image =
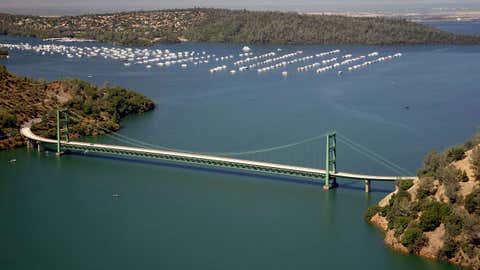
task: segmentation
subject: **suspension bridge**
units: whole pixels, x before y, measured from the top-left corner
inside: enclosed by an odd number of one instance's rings
[[[85,118],[77,113],[71,111],[72,117],[67,110],[58,110],[57,115],[57,139],[44,138],[35,134],[31,131],[30,125],[26,125],[21,128],[21,134],[27,138],[27,144],[29,148],[37,147],[38,151],[42,151],[49,146],[55,146],[57,155],[70,152],[93,153],[122,156],[133,158],[150,158],[163,160],[171,162],[188,163],[200,166],[209,166],[271,174],[276,174],[313,179],[324,182],[324,189],[328,190],[337,187],[337,178],[350,179],[364,181],[365,185],[365,192],[371,192],[371,181],[394,181],[412,179],[417,178],[403,168],[343,135],[332,132],[288,144],[268,148],[239,152],[197,153],[153,145],[124,135],[117,134],[97,125],[92,125],[105,131],[105,134],[115,140],[133,146],[70,141],[68,124],[70,119],[81,121]],[[272,152],[318,141],[325,138],[325,154],[324,159],[325,169],[319,169],[313,166],[284,164],[275,162],[240,158],[235,157]],[[388,176],[371,175],[337,171],[336,160],[337,137],[347,146],[373,160],[379,162],[396,173],[396,175]]]

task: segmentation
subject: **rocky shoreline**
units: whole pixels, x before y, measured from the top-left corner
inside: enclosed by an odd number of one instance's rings
[[[389,194],[376,205],[369,208],[365,216],[366,221],[374,225],[384,233],[384,243],[398,252],[407,253],[412,253],[425,258],[436,260],[445,260],[451,263],[474,269],[480,269],[480,219],[478,213],[480,193],[479,164],[480,146],[476,146],[463,152],[457,159],[451,162],[446,162],[436,168],[437,172],[433,174],[428,173],[408,183],[399,183],[395,191]],[[420,174],[430,165],[432,160],[442,157],[448,159],[448,153],[442,153],[432,159],[432,155],[427,156],[424,167]],[[451,191],[453,184],[456,188],[455,193]],[[474,141],[479,139],[478,134]]]

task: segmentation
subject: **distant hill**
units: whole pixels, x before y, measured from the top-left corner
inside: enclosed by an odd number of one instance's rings
[[[350,17],[334,15],[311,15],[295,13],[216,9],[202,9],[144,11],[57,17],[47,17],[0,14],[0,33],[43,38],[62,37],[70,37],[92,39],[99,41],[127,45],[148,45],[160,43],[187,41],[220,42],[252,44],[356,44],[379,45],[414,44],[480,44],[480,36],[457,35],[406,20],[377,17]]]
[[[142,95],[129,90],[118,87],[111,87],[107,85],[103,87],[98,87],[76,79],[69,79],[50,82],[36,81],[29,78],[13,75],[4,66],[0,66],[0,150],[24,145],[25,141],[18,132],[21,125],[34,119],[38,120],[33,126],[34,132],[45,137],[56,138],[56,108],[65,108],[83,117],[81,121],[72,118],[69,127],[71,137],[91,136],[105,133],[104,129],[115,131],[120,128],[119,120],[129,114],[142,113],[153,109],[155,105],[153,101]]]
[[[480,269],[480,132],[465,144],[452,147],[441,153],[433,151],[426,156],[423,166],[419,172],[419,180],[399,182],[396,191],[390,194],[377,205],[370,207],[367,211],[365,217],[367,221],[376,225],[385,232],[385,242],[397,250],[417,254],[428,258],[448,260],[450,262],[475,269]]]

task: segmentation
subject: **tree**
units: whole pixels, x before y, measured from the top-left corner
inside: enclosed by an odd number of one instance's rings
[[[426,205],[422,212],[420,219],[419,225],[420,229],[425,232],[427,231],[431,231],[437,228],[441,223],[443,217],[447,217],[450,213],[450,208],[446,204],[435,201],[430,203]]]
[[[439,153],[435,150],[433,150],[425,157],[423,165],[418,174],[420,177],[425,176],[429,176],[436,177],[437,175],[437,171],[441,168],[445,167],[446,163],[447,163],[444,155],[440,153]]]
[[[376,215],[381,209],[381,207],[375,204],[375,205],[369,207],[365,213],[364,216],[365,221],[370,222],[370,221],[374,215]]]
[[[465,147],[462,145],[458,145],[448,148],[446,151],[446,159],[448,163],[454,162],[462,159],[465,158]]]
[[[447,237],[444,242],[443,248],[439,250],[439,255],[442,257],[449,259],[454,257],[456,252],[458,248],[458,243],[451,237]]]
[[[401,244],[408,248],[410,252],[418,252],[424,246],[427,241],[424,237],[421,229],[417,227],[410,227],[412,228],[407,228],[401,238]]]
[[[417,190],[417,197],[420,201],[421,200],[431,195],[435,194],[437,190],[436,189],[433,182],[433,179],[429,177],[425,177],[427,178],[420,178],[419,187]]]
[[[473,174],[476,180],[480,180],[480,147],[477,146],[477,147],[473,149],[470,158],[471,168],[473,172]]]
[[[399,188],[400,190],[405,191],[409,189],[413,186],[413,180],[396,180],[396,184]]]
[[[466,210],[470,213],[474,213],[478,215],[480,215],[480,189],[477,188],[468,195],[466,196],[465,201],[465,206]]]

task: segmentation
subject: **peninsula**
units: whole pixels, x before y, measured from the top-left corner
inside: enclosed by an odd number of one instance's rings
[[[77,137],[99,135],[109,131],[117,131],[120,127],[120,119],[126,115],[143,113],[154,109],[155,103],[144,95],[119,87],[111,87],[106,83],[102,88],[76,79],[68,79],[49,82],[41,81],[15,75],[9,72],[4,66],[0,66],[0,150],[13,148],[25,145],[25,140],[20,134],[19,129],[21,125],[29,122],[34,124],[32,128],[36,133],[49,138],[56,138],[56,112],[57,108],[68,109],[81,117],[71,118],[69,128],[71,137]]]
[[[355,44],[378,45],[415,44],[480,44],[480,36],[474,36],[454,34],[403,19],[382,17],[358,17],[338,15],[314,14],[302,14],[294,12],[278,12],[196,8],[190,9],[144,11],[55,17],[27,16],[6,14],[0,14],[0,33],[14,35],[43,38],[78,38],[125,45],[148,45],[163,43],[187,41],[200,42],[217,42],[251,44]]]
[[[385,242],[396,250],[413,253],[432,259],[444,259],[456,264],[475,269],[480,269],[480,134],[476,134],[473,139],[463,145],[459,145],[448,149],[444,153],[431,152],[425,159],[423,167],[419,172],[419,178],[413,181],[404,181],[398,184],[396,190],[385,198],[377,205],[370,207],[365,214],[366,220],[378,226],[385,234]]]

